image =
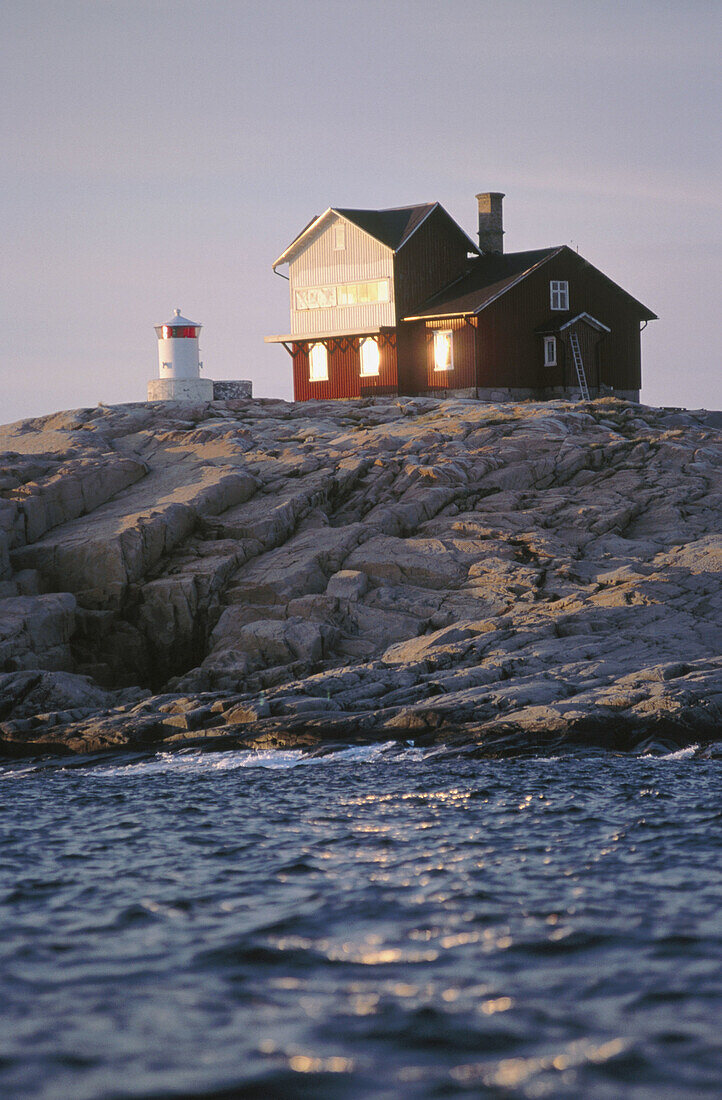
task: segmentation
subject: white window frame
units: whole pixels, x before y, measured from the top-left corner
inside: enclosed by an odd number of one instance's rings
[[[333,247],[334,251],[342,251],[346,249],[345,236],[345,225],[343,223],[334,225],[333,230]]]
[[[433,342],[434,352],[434,372],[447,372],[454,370],[453,357],[453,330],[449,329],[435,329]],[[448,338],[448,362],[440,363],[441,337]]]
[[[308,355],[309,363],[309,382],[328,381],[329,377],[328,366],[328,348],[322,343],[315,343],[309,347]]]
[[[557,366],[557,342],[556,337],[552,335],[553,336],[544,336],[544,366]]]
[[[377,339],[373,337],[367,337],[361,341],[359,346],[360,364],[360,373],[361,377],[370,377],[379,376],[380,372],[380,347]],[[375,350],[375,363],[372,369],[369,369],[367,358],[365,350],[371,344]]]
[[[550,280],[550,306],[553,311],[569,311],[569,285],[568,281],[556,280]]]

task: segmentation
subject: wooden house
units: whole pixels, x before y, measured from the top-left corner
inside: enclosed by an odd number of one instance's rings
[[[638,401],[641,384],[641,329],[656,315],[567,246],[512,253],[503,253],[502,193],[478,194],[479,244],[474,243],[438,203],[376,211],[332,208],[311,221],[272,265],[275,271],[288,264],[292,332],[265,339],[283,344],[293,359],[294,400],[348,398],[374,394],[456,394],[493,400],[610,394]]]

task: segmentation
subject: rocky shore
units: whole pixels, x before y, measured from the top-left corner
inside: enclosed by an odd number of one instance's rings
[[[488,404],[470,400],[374,399],[345,402],[216,401],[196,406],[162,403],[89,408],[0,427],[0,754],[15,756],[188,746],[327,746],[351,740],[402,739],[491,755],[578,743],[626,750],[714,743],[722,727],[722,537],[722,416],[717,413],[669,411],[619,402]]]

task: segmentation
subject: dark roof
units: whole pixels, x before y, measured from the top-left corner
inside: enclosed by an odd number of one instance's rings
[[[282,263],[288,262],[287,258],[306,234],[332,214],[339,215],[346,219],[396,253],[407,242],[414,232],[437,208],[453,229],[467,241],[467,252],[478,252],[478,247],[474,242],[439,203],[435,202],[381,210],[330,207],[321,215],[314,217],[301,231],[273,264],[274,269]]]
[[[336,212],[388,247],[396,251],[401,247],[412,233],[438,204],[433,202],[425,204],[380,210],[332,208]]]
[[[405,319],[450,317],[478,313],[498,297],[523,279],[544,262],[569,247],[562,245],[551,248],[504,254],[484,254],[477,259],[472,260],[468,273],[427,301],[420,310],[408,315]],[[656,315],[602,272],[595,268],[598,275],[638,307],[640,318],[646,320],[657,319]],[[560,316],[561,321],[569,320],[571,313]],[[578,257],[584,264],[589,262]]]
[[[487,254],[474,261],[470,271],[460,279],[427,301],[422,309],[415,312],[414,317],[434,317],[476,313],[496,297],[503,293],[541,263],[557,253],[563,245],[553,248],[502,254]]]

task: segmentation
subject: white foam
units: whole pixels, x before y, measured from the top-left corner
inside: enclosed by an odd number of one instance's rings
[[[40,769],[36,765],[32,765],[27,767],[10,770],[0,769],[0,780],[14,780],[27,778],[29,776],[39,772]]]
[[[643,755],[640,759],[647,761],[675,761],[688,759],[694,756],[699,748],[699,744],[695,744],[661,756],[650,754]]]
[[[377,744],[353,746],[320,755],[311,755],[299,749],[289,750],[273,749],[260,751],[246,750],[232,750],[220,752],[205,752],[198,750],[174,753],[164,752],[151,759],[105,767],[93,767],[92,774],[99,777],[138,776],[170,772],[194,774],[229,771],[244,768],[261,768],[269,770],[288,770],[299,766],[344,765],[382,762],[391,763],[423,759],[424,751],[413,747],[403,747],[394,741]]]

